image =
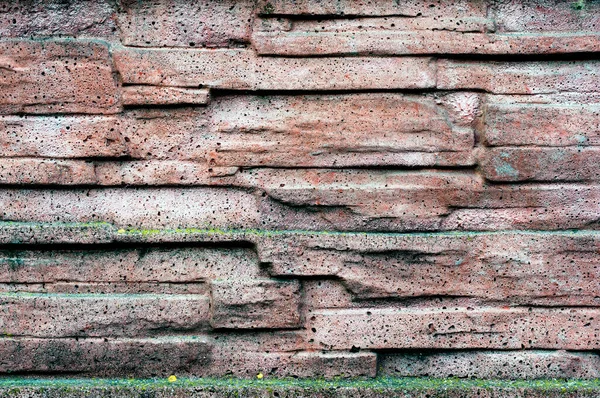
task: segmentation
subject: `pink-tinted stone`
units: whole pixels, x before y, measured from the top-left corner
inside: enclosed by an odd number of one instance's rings
[[[203,86],[222,89],[277,90],[349,90],[356,89],[429,88],[435,86],[434,65],[430,59],[405,57],[379,58],[360,57],[352,58],[274,58],[257,57],[252,51],[244,49],[192,50],[143,49],[121,48],[114,51],[114,55],[116,66],[126,84],[142,84],[193,87]]]
[[[455,297],[470,297],[513,304],[558,305],[599,305],[600,292],[597,280],[600,276],[595,260],[600,249],[599,235],[594,232],[546,234],[548,233],[500,233],[478,234],[474,233],[413,235],[409,234],[293,234],[264,237],[257,244],[261,261],[271,264],[270,274],[281,277],[335,277],[341,280],[333,285],[328,281],[310,283],[305,288],[305,296],[310,298],[308,306],[315,308],[329,308],[352,307],[351,298],[371,299],[450,296]]]
[[[78,373],[86,376],[113,377],[168,377],[172,374],[183,375],[202,374],[211,362],[211,342],[206,336],[190,337],[121,338],[77,338],[4,338],[0,339],[0,350],[3,354],[0,360],[0,374],[29,372],[36,373]]]
[[[98,114],[117,113],[120,109],[118,84],[113,74],[112,62],[107,45],[94,41],[59,41],[7,40],[0,43],[0,114],[15,113],[91,113]]]
[[[116,233],[116,228],[108,223],[30,223],[8,222],[0,222],[0,242],[3,244],[100,244],[112,242]]]
[[[417,353],[409,353],[387,354],[381,356],[378,370],[381,375],[397,377],[424,377],[445,378],[449,377],[499,379],[547,379],[560,378],[583,379],[594,379],[600,377],[600,356],[595,353],[585,353],[562,351],[462,351],[454,352],[448,351],[432,353],[425,352]]]
[[[211,174],[209,167],[205,161],[194,162],[192,161],[170,160],[151,160],[147,161],[105,162],[94,163],[96,176],[97,177],[96,184],[107,186],[134,185],[132,186],[146,185],[153,186],[168,185],[172,186],[211,185]]]
[[[7,38],[66,36],[112,39],[115,35],[116,27],[116,9],[117,2],[109,0],[81,1],[47,0],[8,0],[0,2],[0,37]]]
[[[402,171],[342,170],[329,169],[301,170],[256,169],[247,171],[243,170],[237,175],[237,184],[263,188],[270,197],[280,202],[295,206],[344,206],[352,209],[354,213],[370,217],[433,218],[449,213],[448,204],[458,201],[470,192],[481,189],[481,180],[474,174],[459,172],[448,172],[435,170],[424,172]]]
[[[256,378],[257,374],[262,373],[264,377],[323,378],[327,379],[343,377],[376,377],[376,354],[368,352],[353,353],[342,351],[325,352],[303,351],[293,353],[285,352],[252,352],[236,350],[237,346],[220,350],[216,350],[213,354],[214,363],[210,373],[220,375],[228,375],[245,378]]]
[[[206,108],[202,107],[195,108],[167,109],[138,109],[125,114],[126,126],[124,133],[124,138],[127,143],[128,155],[135,159],[171,159],[194,160],[205,160],[208,147],[205,137],[208,131],[208,118]]]
[[[182,189],[165,188],[161,189],[87,189],[61,190],[17,190],[5,189],[0,191],[0,205],[3,220],[42,222],[109,222],[121,227],[152,228],[190,228],[188,227],[229,229],[236,228],[256,228],[258,215],[255,195],[238,190],[228,190],[213,188],[194,188]]]
[[[254,12],[254,0],[226,0],[202,2],[192,2],[185,0],[155,0],[142,2],[135,0],[121,1],[121,11],[119,15],[119,23],[121,40],[123,44],[139,47],[227,47],[233,44],[241,44],[249,42]]]
[[[600,145],[600,105],[597,95],[590,93],[588,94],[565,94],[522,96],[504,96],[490,95],[486,97],[484,138],[487,144],[493,146],[527,145],[548,146],[559,146]]]
[[[211,316],[210,323],[213,328],[251,329],[256,328],[291,328],[300,326],[300,287],[297,281],[280,281],[265,279],[218,279],[211,282]]]
[[[121,75],[125,84],[136,84],[193,87],[207,86],[212,88],[231,89],[252,89],[255,80],[254,71],[256,60],[253,52],[243,49],[180,50],[162,49],[115,48],[113,55],[117,69]]]
[[[250,278],[259,276],[258,261],[253,250],[232,248],[175,247],[145,246],[144,247],[121,249],[107,249],[99,248],[86,250],[80,249],[47,250],[7,249],[0,251],[0,282],[9,283],[45,283],[50,284],[60,282],[107,282],[132,284],[134,288],[139,282],[178,283],[207,282],[213,279],[226,277],[237,278]]]
[[[141,86],[125,86],[122,90],[122,99],[123,105],[137,106],[144,105],[164,105],[187,104],[207,104],[209,100],[209,91],[206,89],[198,89],[174,87],[160,87],[139,85]]]
[[[486,231],[512,229],[541,229],[546,230],[587,228],[598,222],[598,209],[600,205],[600,192],[596,185],[569,184],[518,184],[516,185],[489,185],[480,194],[474,193],[469,200],[464,200],[443,222],[441,228],[449,230],[459,229],[464,230],[482,230]]]
[[[483,1],[461,0],[449,2],[426,2],[418,0],[411,0],[399,2],[392,0],[383,0],[375,2],[366,1],[344,0],[333,2],[327,2],[319,0],[298,0],[294,1],[280,0],[258,0],[257,9],[260,14],[267,15],[343,15],[352,16],[356,15],[375,16],[398,15],[410,17],[441,17],[452,18],[470,16],[486,16],[487,3]]]
[[[497,31],[506,32],[600,32],[600,5],[593,1],[572,2],[557,0],[510,0],[492,2],[491,14],[496,22]]]
[[[452,60],[439,60],[437,74],[437,87],[441,89],[479,89],[498,94],[530,94],[557,93],[565,91],[582,92],[596,92],[600,90],[600,85],[597,77],[600,72],[600,63],[595,61],[509,62],[491,62]]]
[[[600,147],[557,147],[551,148],[529,147],[500,147],[485,151],[484,157],[481,162],[482,171],[486,179],[494,181],[591,181],[599,179],[598,166],[600,159]]]
[[[330,32],[314,29],[313,31],[265,32],[257,32],[253,34],[253,42],[259,54],[295,56],[332,55],[396,55],[431,54],[545,54],[595,52],[600,50],[600,33],[546,34],[513,35],[505,34],[469,33],[449,31],[411,31],[381,30],[349,32]]]
[[[457,106],[440,107],[432,97],[391,94],[354,94],[349,95],[246,97],[232,97],[220,98],[212,104],[210,128],[213,132],[211,160],[214,165],[224,166],[331,167],[378,165],[466,165],[474,162],[471,152],[474,142],[473,129],[454,125],[446,114]]]
[[[303,281],[302,287],[303,289],[303,301],[305,309],[309,315],[314,309],[333,308],[350,308],[353,306],[352,295],[344,285],[342,281],[327,279],[318,280],[312,279]],[[273,261],[273,269],[272,274],[278,274],[279,261]],[[289,248],[291,256],[299,254],[293,250],[294,248],[291,244]],[[265,256],[264,258],[268,261],[271,257]],[[317,256],[314,261],[320,261]],[[260,247],[265,245],[262,241]],[[310,275],[307,271],[305,275]],[[311,274],[312,277],[317,274]]]
[[[90,162],[32,158],[2,158],[0,161],[0,183],[11,185],[24,185],[28,184],[41,185],[91,185],[97,183],[94,165]]]
[[[180,283],[162,282],[85,282],[56,282],[54,283],[0,283],[0,291],[7,293],[50,293],[73,294],[162,294],[183,295],[187,294],[206,295],[209,293],[209,288],[207,283],[201,282]]]
[[[114,116],[63,116],[59,117],[45,116],[0,116],[0,155],[17,157],[32,156],[62,158],[120,157],[128,153],[127,143],[123,135],[123,123],[121,118]]]
[[[4,293],[0,295],[0,320],[4,333],[12,336],[55,337],[87,336],[92,337],[144,336],[155,335],[158,330],[172,334],[177,331],[196,331],[208,328],[209,312],[209,300],[207,296],[197,295],[167,295],[137,294],[133,295],[77,294]]]
[[[597,320],[600,314],[597,308],[567,308],[483,307],[477,308],[458,307],[454,308],[406,309],[382,308],[342,309],[322,310],[314,311],[307,321],[307,326],[312,332],[308,334],[314,341],[316,346],[331,349],[349,349],[353,347],[364,349],[393,349],[408,348],[447,349],[473,348],[504,349],[536,348],[547,349],[596,350],[600,347],[597,337],[600,332],[600,325]]]
[[[141,338],[84,338],[72,339],[6,338],[0,339],[0,349],[4,354],[0,362],[0,374],[23,372],[79,373],[86,376],[115,377],[158,377],[165,378],[173,374],[180,376],[233,376],[254,379],[259,372],[266,377],[322,377],[326,378],[341,377],[376,376],[376,354],[367,352],[354,353],[344,352],[266,352],[246,350],[243,344],[228,345],[206,335],[192,336]],[[282,340],[274,336],[271,340]],[[251,334],[250,339],[257,338]]]

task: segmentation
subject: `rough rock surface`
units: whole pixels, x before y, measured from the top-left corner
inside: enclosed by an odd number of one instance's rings
[[[595,1],[517,0],[394,1],[248,0],[236,1],[138,0],[0,0],[0,376],[153,377],[233,376],[238,378],[439,377],[522,379],[600,378],[600,61],[600,3]],[[394,396],[397,380],[374,391],[352,384],[319,394]],[[476,396],[512,396],[518,387],[471,388]],[[419,387],[406,393],[413,396],[439,394],[439,388]],[[211,396],[200,388],[179,396]],[[557,386],[545,390],[544,398],[563,391]],[[447,396],[470,395],[449,386]],[[26,388],[20,395],[45,394]]]

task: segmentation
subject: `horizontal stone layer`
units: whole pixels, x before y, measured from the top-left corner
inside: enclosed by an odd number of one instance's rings
[[[206,89],[199,89],[172,87],[161,87],[140,85],[138,86],[126,86],[122,88],[122,99],[123,105],[136,106],[159,105],[171,105],[192,104],[203,105],[208,103],[209,99],[209,91]]]
[[[438,349],[484,348],[505,350],[527,348],[581,350],[597,350],[599,346],[597,337],[600,330],[600,324],[596,321],[600,315],[597,308],[526,308],[522,307],[510,308],[480,307],[476,308],[456,307],[456,308],[404,309],[382,308],[338,309],[313,311],[307,322],[307,327],[313,332],[308,334],[317,347],[331,349],[350,349],[355,346],[364,349],[399,349],[403,348]]]
[[[190,190],[166,189],[150,190],[112,189],[90,190],[82,189],[66,190],[15,190],[7,189],[0,192],[0,203],[4,220],[22,221],[97,222],[109,222],[124,227],[130,226],[154,228],[161,227],[176,227],[203,226],[207,228],[252,228],[257,226],[259,214],[255,195],[238,190],[229,190],[214,188],[195,188]]]
[[[376,368],[376,355],[368,352],[355,353],[343,352],[266,352],[246,350],[243,341],[234,346],[229,346],[210,336],[200,335],[192,337],[165,337],[151,338],[69,339],[7,338],[0,339],[0,348],[4,354],[0,366],[0,373],[28,372],[77,373],[87,376],[122,377],[167,377],[174,373],[178,376],[233,376],[254,379],[259,372],[268,377],[342,377],[375,376]]]
[[[396,57],[392,58],[316,58],[312,59],[288,58],[273,58],[257,57],[253,51],[244,49],[185,50],[130,48],[115,48],[113,55],[116,66],[125,84],[139,84],[193,87],[202,86],[221,89],[256,90],[317,90],[404,89],[431,88],[435,86],[435,65],[429,58]]]
[[[172,1],[156,0],[141,2],[128,0],[122,1],[118,19],[121,42],[126,45],[141,47],[227,47],[233,44],[241,44],[249,42],[254,12],[254,1],[246,0],[229,0],[213,2],[198,3],[181,0]]]
[[[213,187],[198,187],[59,189],[1,189],[2,220],[26,222],[108,222],[123,227],[158,228],[258,228],[286,230],[375,231],[401,231],[470,230],[485,231],[519,229],[557,230],[562,229],[593,228],[598,218],[597,204],[600,191],[595,184],[539,184],[487,185],[474,173],[435,171],[422,172],[324,169],[316,170],[251,169],[240,171],[231,176],[206,178]],[[152,181],[153,176],[139,182],[164,185],[164,180]],[[160,172],[168,175],[169,169]],[[116,182],[132,181],[124,179]]]
[[[572,234],[515,233],[467,234],[458,235],[446,234],[399,235],[357,234],[340,235],[298,234],[268,236],[259,240],[257,246],[261,262],[271,263],[270,274],[281,277],[337,277],[356,298],[368,299],[452,296],[475,298],[513,304],[560,305],[599,305],[600,290],[597,280],[600,276],[596,261],[600,247],[600,240],[595,233]],[[328,286],[327,291],[336,291],[335,286]],[[328,308],[331,304],[321,305],[320,308]]]
[[[600,50],[600,34],[591,32],[566,34],[562,33],[526,34],[515,35],[507,34],[472,33],[437,30],[429,31],[422,30],[410,31],[389,30],[324,32],[317,26],[311,31],[255,32],[251,38],[258,54],[292,56],[337,55],[399,55],[422,54],[481,54],[494,55],[517,54],[521,55],[579,53],[595,52]]]
[[[479,89],[496,94],[544,94],[549,93],[572,92],[592,93],[600,91],[600,87],[596,78],[600,70],[600,63],[595,61],[555,61],[551,63],[538,61],[534,62],[493,62],[450,60],[440,60],[437,65],[437,88],[447,90],[470,89]]]
[[[41,41],[15,40],[0,40],[0,114],[21,113],[83,113],[104,114],[117,113],[120,109],[119,89],[113,71],[113,67],[108,45],[98,41],[77,41],[57,40]]]
[[[397,377],[427,377],[440,378],[451,377],[489,379],[560,379],[564,378],[573,379],[597,379],[600,374],[600,356],[596,353],[556,351],[445,351],[444,352],[400,353],[384,354],[380,356],[378,372],[382,375]]]
[[[211,283],[211,316],[210,323],[213,328],[245,329],[268,328],[294,328],[300,326],[301,316],[300,311],[301,297],[300,286],[297,281],[281,281],[266,279],[233,279],[234,278],[214,280]]]
[[[258,260],[255,252],[251,249],[235,248],[221,248],[190,246],[186,247],[148,246],[125,248],[117,248],[109,246],[98,246],[88,249],[79,248],[63,249],[59,247],[55,249],[0,249],[0,283],[55,283],[59,282],[128,283],[135,290],[135,284],[144,282],[149,283],[182,283],[205,282],[219,278],[250,278],[259,276]]]
[[[202,282],[136,282],[128,282],[124,281],[118,282],[69,282],[57,281],[59,282],[41,283],[0,283],[0,291],[4,293],[48,293],[71,294],[166,294],[184,295],[186,294],[207,295],[211,292],[208,283]]]
[[[92,2],[84,2],[70,3],[59,0],[17,0],[2,3],[0,23],[0,38],[18,38],[31,37],[42,38],[54,36],[81,37],[115,39],[117,29],[115,16],[118,4],[110,0],[99,0]]]
[[[490,3],[490,15],[495,21],[496,30],[503,32],[583,32],[588,31],[597,32],[600,25],[600,5],[596,2],[571,3],[558,0],[511,0],[507,1],[495,1]]]
[[[537,146],[595,146],[600,144],[600,108],[597,95],[593,93],[585,94],[563,94],[520,96],[507,96],[487,95],[485,101],[485,127],[481,130],[486,145],[493,146],[524,146],[528,145]]]
[[[498,147],[485,152],[481,165],[483,174],[488,180],[497,181],[595,181],[600,177],[598,171],[598,164],[600,160],[600,148],[592,147],[557,147],[553,148],[527,147]]]
[[[401,234],[385,234],[253,231],[167,230],[114,230],[108,235],[102,235],[100,241],[110,240],[135,245],[141,242],[196,242],[252,244],[257,248],[258,260],[254,260],[248,249],[219,249],[198,251],[186,258],[191,249],[148,251],[143,260],[137,260],[135,251],[103,252],[81,258],[73,248],[66,252],[55,250],[38,254],[39,260],[33,261],[26,246],[4,248],[5,282],[13,281],[12,275],[18,275],[33,283],[83,279],[75,269],[88,269],[104,259],[116,258],[121,252],[125,272],[137,264],[126,280],[141,280],[160,279],[163,267],[172,263],[157,260],[172,256],[174,261],[181,258],[180,275],[165,277],[161,280],[186,281],[212,279],[222,271],[235,273],[240,278],[256,278],[254,261],[269,265],[269,273],[274,276],[288,278],[339,278],[335,285],[321,279],[308,293],[309,286],[304,285],[305,297],[314,296],[307,307],[322,308],[349,306],[352,296],[364,299],[443,296],[496,301],[512,304],[559,305],[598,305],[596,260],[600,239],[596,231],[562,232],[520,232]],[[12,223],[1,228],[4,243],[17,243],[28,233],[31,243],[43,244],[57,241],[56,235],[65,236],[65,243],[73,243],[80,236],[83,243],[89,242],[89,229],[70,229],[62,224],[41,226]],[[330,294],[326,304],[318,303],[322,282]],[[231,290],[234,283],[222,281],[224,292],[243,291],[245,284]],[[122,273],[106,271],[106,279],[121,281]],[[68,259],[73,261],[60,270],[53,264],[63,264]],[[114,266],[110,265],[95,265],[101,270],[109,270]],[[109,234],[108,227],[99,226],[97,231]],[[230,250],[229,256],[223,257],[223,250]],[[30,270],[36,263],[42,264]]]
[[[359,2],[351,0],[343,0],[332,3],[323,2],[318,0],[299,0],[291,2],[284,0],[259,0],[257,4],[258,13],[265,15],[340,15],[352,16],[357,15],[374,16],[397,15],[411,17],[441,17],[452,18],[468,16],[486,17],[486,3],[482,1],[461,0],[448,3],[444,2],[436,3],[426,3],[416,0],[397,2],[390,0],[378,1],[377,3]]]
[[[175,333],[183,331],[193,332],[207,329],[209,317],[209,298],[201,295],[164,295],[138,294],[130,295],[76,294],[2,293],[0,297],[0,324],[5,335],[39,337],[65,337],[84,336],[88,337],[149,336],[164,333]]]
[[[205,160],[213,167],[260,166],[309,167],[387,165],[429,166],[470,165],[475,161],[471,153],[474,143],[473,125],[479,112],[479,97],[473,93],[460,93],[441,97],[392,94],[310,95],[304,96],[273,96],[266,100],[262,96],[219,97],[206,109],[187,108],[169,111],[153,109],[130,111],[122,115],[105,117],[87,116],[67,116],[59,118],[46,116],[0,116],[0,155],[16,157],[99,158],[170,159]],[[156,95],[186,95],[206,94],[206,90],[155,87],[151,86],[126,86],[124,90],[124,104],[155,103]],[[14,173],[26,177],[29,173]],[[49,170],[48,175],[56,174]]]
[[[210,158],[216,166],[249,166],[308,167],[386,165],[435,165],[470,164],[473,160],[469,152],[474,144],[472,125],[477,115],[480,100],[476,94],[466,93],[447,96],[441,101],[429,96],[419,96],[395,94],[312,95],[308,96],[232,97],[219,98],[210,108],[209,128],[214,136]]]

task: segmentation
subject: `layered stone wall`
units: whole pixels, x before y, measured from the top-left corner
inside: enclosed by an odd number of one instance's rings
[[[411,376],[507,378],[600,378],[600,60],[600,3],[595,1],[519,0],[392,1],[248,0],[59,1],[0,0],[0,374],[103,376],[294,376],[298,377]]]

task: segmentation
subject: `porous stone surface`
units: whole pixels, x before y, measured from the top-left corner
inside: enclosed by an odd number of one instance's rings
[[[512,379],[594,379],[600,377],[600,167],[600,5],[596,1],[518,0],[393,1],[249,0],[236,1],[134,0],[66,1],[0,0],[0,396],[61,396],[62,391],[28,386],[10,392],[3,383],[4,376],[109,377],[236,377],[266,382],[279,377],[339,379],[318,392],[301,383],[265,392],[250,383],[238,391],[191,380],[183,389],[121,392],[127,396],[275,395],[405,396],[552,396],[565,391],[598,396],[598,385],[567,384],[532,390],[528,384],[469,384],[464,391],[450,381],[407,389],[397,377]],[[88,396],[118,394],[115,385],[90,387]],[[338,378],[377,379],[361,386]]]

